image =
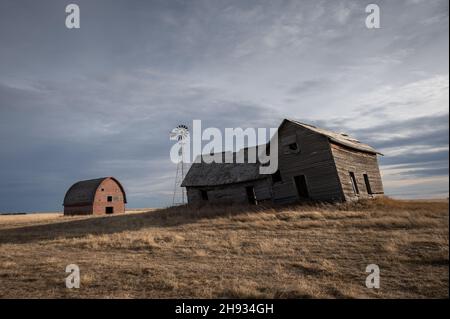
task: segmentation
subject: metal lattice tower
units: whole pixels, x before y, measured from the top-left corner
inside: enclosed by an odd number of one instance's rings
[[[180,146],[179,152],[178,154],[180,159],[177,165],[173,194],[172,205],[182,205],[187,203],[186,191],[184,187],[181,187],[181,184],[184,179],[186,171],[185,158],[185,150],[186,144],[189,148],[189,144],[186,143],[189,137],[189,133],[187,125],[178,125],[170,134],[170,138],[173,140],[177,140]]]

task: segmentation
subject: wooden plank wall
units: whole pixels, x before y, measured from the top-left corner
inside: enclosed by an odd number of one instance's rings
[[[244,204],[248,203],[248,200],[246,191],[246,187],[250,186],[254,186],[257,201],[271,200],[271,183],[269,178],[267,179],[263,179],[241,183],[229,184],[217,186],[193,187],[187,187],[188,202],[194,204],[205,203],[201,196],[201,190],[207,191],[208,197],[208,202],[214,204],[222,204],[239,203]]]
[[[294,182],[294,176],[301,175],[305,175],[310,196],[312,200],[339,201],[344,199],[336,170],[330,148],[328,138],[287,121],[279,130],[279,167],[283,182],[274,184],[273,191],[274,201],[284,203],[294,202],[298,200]],[[293,135],[295,137],[300,149],[299,153],[292,153],[286,154],[286,146],[283,146],[283,140],[291,142]]]
[[[335,163],[339,177],[341,181],[344,194],[347,200],[353,200],[359,198],[364,198],[375,197],[384,193],[379,167],[377,157],[377,155],[360,152],[332,143],[331,144],[331,150],[335,160]],[[353,189],[349,172],[354,172],[360,194],[356,195]],[[364,174],[368,175],[373,195],[368,194],[363,175]]]

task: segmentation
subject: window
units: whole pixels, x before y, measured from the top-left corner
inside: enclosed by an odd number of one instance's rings
[[[369,178],[367,174],[363,174],[364,179],[368,195],[369,194],[373,194],[370,183]]]
[[[107,196],[107,202],[112,202],[113,200],[113,196]]]
[[[208,194],[206,190],[200,190],[200,193],[202,200],[207,201],[208,199]]]
[[[298,150],[298,144],[296,143],[292,143],[288,145],[289,150],[292,151],[297,152]]]
[[[353,190],[355,194],[359,194],[359,191],[356,179],[354,172],[349,172],[350,177]]]
[[[272,183],[281,182],[282,182],[282,178],[281,174],[279,170],[278,170],[273,174],[272,175]]]
[[[108,214],[113,214],[114,212],[114,207],[105,207],[105,213]]]
[[[293,135],[286,136],[281,138],[281,145],[283,146],[284,154],[290,154],[297,153],[301,150],[300,149],[298,142],[297,137],[295,134]]]

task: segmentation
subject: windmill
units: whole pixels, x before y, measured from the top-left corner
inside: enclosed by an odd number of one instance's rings
[[[184,179],[185,175],[185,150],[186,144],[189,148],[188,138],[189,140],[189,131],[186,125],[181,124],[172,130],[170,134],[170,140],[177,140],[177,142],[180,146],[178,154],[179,156],[179,160],[177,164],[172,204],[174,205],[185,204],[186,202],[186,193],[185,188],[181,187],[181,184]]]

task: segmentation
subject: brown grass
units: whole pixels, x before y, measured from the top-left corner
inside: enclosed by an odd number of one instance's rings
[[[286,207],[263,206],[245,207],[180,207],[112,216],[90,217],[63,217],[59,214],[0,216],[0,297],[39,298],[88,298],[311,298],[448,298],[449,261],[448,224],[448,201],[401,201],[385,198],[377,200],[338,204],[314,204]],[[72,263],[79,264],[81,271],[81,288],[72,290],[65,288],[65,266]],[[381,288],[377,290],[365,288],[365,267],[373,262],[381,268]]]

